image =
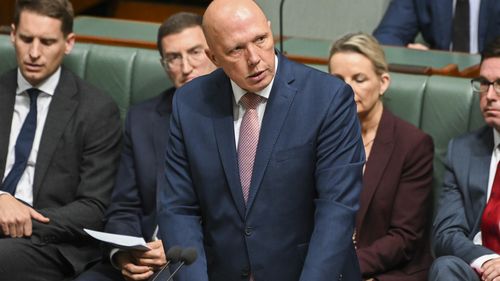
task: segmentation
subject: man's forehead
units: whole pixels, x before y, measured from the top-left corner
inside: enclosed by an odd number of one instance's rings
[[[63,36],[62,25],[62,20],[54,18],[44,15],[28,10],[23,10],[20,15],[18,26],[14,25],[17,32],[25,36],[34,36],[48,38],[53,38]]]
[[[168,35],[163,37],[162,41],[163,51],[166,52],[175,52],[186,51],[195,48],[200,47],[204,47],[206,44],[205,38],[199,26],[196,26],[191,28],[187,28],[182,31],[178,33]]]
[[[480,71],[480,75],[484,77],[493,78],[500,78],[500,57],[492,57],[490,58],[486,58],[481,64]]]

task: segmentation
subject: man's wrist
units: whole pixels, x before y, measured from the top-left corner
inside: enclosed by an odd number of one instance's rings
[[[476,259],[470,264],[473,269],[477,271],[475,272],[481,272],[481,269],[485,262],[495,258],[499,258],[500,256],[500,255],[496,254],[487,254],[489,255],[484,255],[479,257]]]

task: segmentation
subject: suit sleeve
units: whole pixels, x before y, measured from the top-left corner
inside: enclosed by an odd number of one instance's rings
[[[177,94],[173,100],[173,111],[170,123],[170,134],[167,149],[165,177],[166,175],[166,186],[157,186],[157,204],[158,220],[161,237],[164,237],[164,249],[166,253],[171,246],[192,247],[197,249],[198,257],[194,263],[180,271],[176,275],[178,281],[208,281],[207,266],[204,249],[200,207],[198,201],[197,195],[193,186],[192,177],[190,172],[187,153],[186,152],[180,120],[178,96],[183,94]]]
[[[114,190],[111,197],[111,204],[106,215],[107,220],[105,228],[105,231],[113,233],[143,237],[141,226],[142,201],[137,180],[134,153],[133,149],[134,145],[131,136],[131,121],[132,115],[130,111],[126,118],[122,152]],[[143,238],[150,239],[148,236]]]
[[[369,246],[357,250],[361,269],[364,277],[382,277],[383,273],[395,268],[399,265],[409,262],[417,251],[418,242],[428,238],[423,236],[427,234],[426,229],[428,221],[431,215],[432,206],[432,202],[431,198],[432,194],[433,156],[433,146],[432,139],[427,135],[416,142],[414,146],[408,149],[399,183],[396,187],[397,193],[394,202],[392,215],[390,219],[389,228],[386,234],[375,241]]]
[[[463,190],[468,188],[459,186],[457,182],[455,165],[464,159],[461,156],[463,150],[455,149],[455,139],[449,142],[447,159],[445,166],[444,180],[439,203],[438,211],[433,224],[432,245],[436,257],[447,255],[451,255],[459,257],[469,264],[477,258],[484,255],[493,254],[491,250],[479,245],[475,245],[469,237],[474,226],[468,224],[466,216],[466,212],[462,194]]]
[[[355,274],[359,280],[359,269],[353,246],[352,239],[356,212],[359,206],[359,198],[362,182],[362,170],[364,162],[364,152],[352,89],[346,84],[331,91],[333,98],[320,128],[317,139],[316,156],[315,188],[317,192],[316,207],[314,219],[314,227],[300,279],[302,281],[323,281],[341,279],[348,271]]]
[[[102,229],[103,225],[103,215],[108,205],[115,178],[116,169],[119,158],[121,143],[121,123],[117,106],[109,99],[92,102],[93,107],[85,116],[86,120],[82,123],[84,130],[79,162],[79,171],[76,171],[79,178],[78,187],[68,187],[68,191],[61,192],[74,192],[74,200],[66,205],[54,208],[46,208],[37,210],[51,219],[47,225],[33,220],[33,239],[46,240],[41,242],[80,242],[89,238],[83,231],[83,228]]]
[[[413,42],[416,36],[419,31],[419,27],[417,15],[417,8],[413,0],[392,0],[388,7],[388,8],[378,27],[374,30],[373,34],[381,44],[386,45],[406,46],[408,44]]]

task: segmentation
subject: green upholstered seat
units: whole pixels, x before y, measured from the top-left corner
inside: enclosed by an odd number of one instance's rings
[[[448,142],[452,138],[485,125],[479,109],[479,100],[478,95],[473,93],[470,84],[470,79],[439,76],[430,76],[412,75],[391,73],[392,82],[388,91],[384,96],[383,104],[399,117],[412,123],[430,135],[433,139],[435,147],[434,166],[434,193],[436,199],[441,187]]]
[[[404,120],[409,122],[418,127],[420,127],[421,121],[423,102],[423,98],[428,76],[395,73],[391,73],[391,83],[389,88],[383,97],[383,103],[390,111]]]
[[[480,63],[480,56],[476,54],[457,53],[433,50],[427,51],[423,51],[399,47],[389,46],[383,46],[388,64],[407,65],[425,67],[442,68],[450,64],[457,64],[460,70]],[[284,50],[286,54],[303,57],[311,57],[324,59],[326,61],[328,58],[329,50],[333,42],[327,40],[290,37],[283,42]],[[279,42],[275,46],[279,48]]]
[[[151,23],[136,21],[107,18],[83,16],[79,16],[74,19],[74,32],[79,35],[98,37],[111,39],[128,40],[150,42],[156,45],[156,38],[158,29],[160,25],[159,23]]]
[[[64,60],[64,65],[81,77],[110,95],[114,98],[120,109],[122,117],[124,117],[130,105],[151,97],[155,96],[172,85],[160,64],[158,51],[153,50],[99,45],[95,44],[77,43],[72,51]],[[16,62],[14,50],[10,41],[9,36],[4,35],[0,35],[0,74],[16,66]]]

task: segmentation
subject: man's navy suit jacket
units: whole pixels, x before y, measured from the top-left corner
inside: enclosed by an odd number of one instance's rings
[[[444,176],[443,188],[441,192],[438,209],[433,226],[433,239],[432,243],[434,252],[437,257],[448,255],[457,256],[469,264],[479,257],[495,253],[491,250],[473,243],[473,238],[480,230],[481,217],[486,204],[488,186],[490,163],[494,145],[493,134],[493,128],[485,126],[479,130],[451,140],[449,144]]]
[[[170,88],[158,96],[132,107],[128,112],[125,124],[124,143],[119,168],[110,206],[106,215],[107,221],[104,229],[108,232],[142,237],[148,241],[152,238],[155,229],[157,225],[156,214],[156,185],[165,183],[164,170],[164,160],[169,128],[169,120],[171,112],[171,101],[176,88]]]
[[[388,45],[406,46],[408,43],[412,43],[419,32],[432,49],[449,50],[452,39],[453,7],[453,0],[392,0],[382,20],[373,33],[381,44]],[[500,35],[500,1],[496,0],[482,0],[480,6],[478,34],[478,51],[481,52],[487,44]]]
[[[158,215],[160,231],[166,242],[166,248],[176,245],[196,247],[199,256],[196,262],[180,271],[177,280],[188,281],[248,280],[250,274],[255,280],[292,281],[361,280],[360,272],[352,241],[352,237],[361,186],[364,152],[352,89],[333,76],[290,61],[279,55],[278,68],[263,117],[248,202],[244,201],[241,189],[234,132],[233,102],[234,98],[230,81],[222,69],[198,78],[178,89],[174,98],[166,163],[167,185],[158,187]]]

